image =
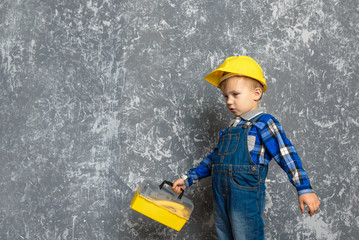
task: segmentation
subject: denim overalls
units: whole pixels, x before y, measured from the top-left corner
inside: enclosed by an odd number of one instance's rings
[[[214,156],[212,162],[212,181],[215,221],[215,225],[218,237],[222,240],[227,239],[245,240],[258,239],[264,239],[264,223],[262,217],[265,205],[265,180],[268,170],[268,166],[256,165],[252,160],[249,153],[247,143],[248,132],[253,124],[263,114],[261,114],[239,127],[230,127],[222,130],[218,146],[218,151]]]

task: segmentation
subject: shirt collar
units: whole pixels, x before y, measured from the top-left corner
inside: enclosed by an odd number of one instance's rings
[[[253,110],[244,114],[239,117],[235,116],[237,117],[232,118],[229,124],[229,127],[236,126],[240,121],[242,118],[244,121],[248,121],[253,118],[264,112],[264,108],[262,107],[261,107]]]
[[[248,121],[253,118],[264,112],[264,108],[262,107],[258,107],[260,108],[257,108],[240,116],[243,120]]]

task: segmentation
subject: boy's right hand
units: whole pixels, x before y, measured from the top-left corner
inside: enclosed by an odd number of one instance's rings
[[[184,180],[181,178],[177,179],[177,180],[173,182],[173,186],[171,187],[172,191],[176,192],[177,194],[181,194],[182,192],[181,188],[182,189],[185,190],[186,188],[186,186]]]

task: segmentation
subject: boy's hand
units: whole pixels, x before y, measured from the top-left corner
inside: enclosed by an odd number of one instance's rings
[[[182,189],[185,190],[186,188],[184,180],[181,178],[178,179],[174,182],[172,187],[171,188],[172,190],[178,194],[181,194],[182,192],[181,188]]]
[[[306,204],[309,210],[308,213],[309,213],[311,217],[319,208],[320,204],[320,202],[316,194],[312,193],[309,193],[301,195],[298,198],[299,206],[302,213],[306,212],[305,211],[305,206]]]

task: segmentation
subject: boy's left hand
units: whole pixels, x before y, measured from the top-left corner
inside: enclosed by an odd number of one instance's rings
[[[316,194],[312,193],[309,193],[301,195],[298,198],[299,206],[302,213],[306,212],[305,211],[305,206],[306,204],[309,210],[308,213],[309,213],[311,217],[319,208],[320,204],[320,202]]]

